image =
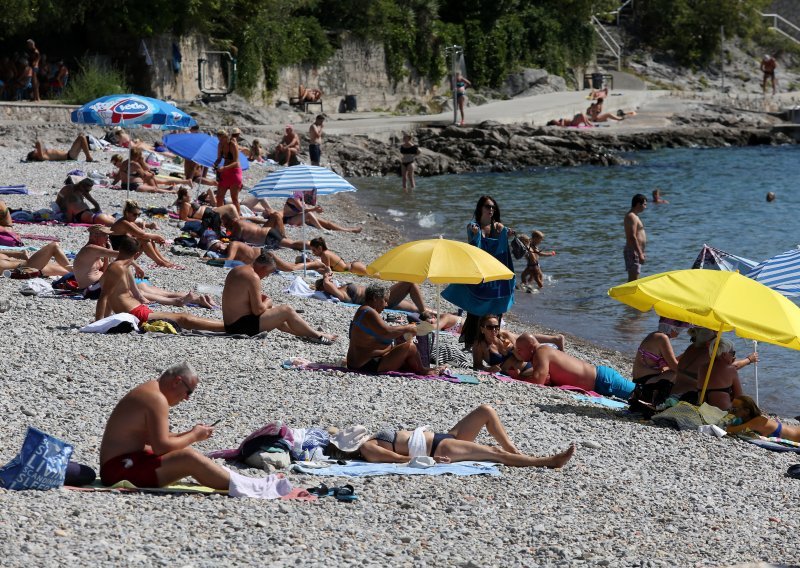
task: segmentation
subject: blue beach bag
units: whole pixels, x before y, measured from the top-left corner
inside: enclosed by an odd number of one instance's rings
[[[29,426],[20,453],[8,463],[0,468],[0,486],[12,490],[46,490],[63,486],[68,463],[73,451],[74,446]]]

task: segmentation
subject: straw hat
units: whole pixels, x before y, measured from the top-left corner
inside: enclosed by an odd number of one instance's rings
[[[330,442],[340,450],[344,452],[351,452],[355,451],[362,445],[372,437],[364,425],[356,425],[354,426],[349,426],[339,431],[330,437]]]

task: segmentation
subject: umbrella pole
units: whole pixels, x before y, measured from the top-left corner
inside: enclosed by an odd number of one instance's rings
[[[440,332],[440,311],[441,285],[437,284],[436,317],[435,342],[435,357],[434,361],[435,367],[438,367],[439,362],[440,350],[439,336]]]
[[[756,397],[756,405],[760,404],[759,403],[759,397],[758,374],[758,363],[757,360],[754,364],[755,381]],[[753,343],[754,351],[757,355],[757,348],[758,342],[754,340]]]
[[[716,337],[708,368],[705,378],[701,394],[698,400],[698,406],[702,405],[704,401],[705,396],[712,369],[716,356],[721,338],[722,330],[721,326]]]
[[[306,229],[305,216],[305,203],[304,199],[301,199],[302,213],[302,241],[303,249],[302,253],[303,261],[303,273],[304,279],[307,275],[306,266],[306,240],[305,233]]]
[[[127,166],[127,174],[126,197],[126,201],[129,201],[130,183],[131,159],[132,141],[129,137],[128,157]]]

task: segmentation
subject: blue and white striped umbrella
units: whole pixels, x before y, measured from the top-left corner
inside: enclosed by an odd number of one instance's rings
[[[175,129],[187,129],[197,124],[195,120],[189,115],[172,105],[160,100],[133,94],[117,94],[99,98],[85,104],[71,113],[71,121],[75,123],[108,126],[119,126],[125,128]]]
[[[800,295],[800,249],[794,249],[779,254],[760,263],[745,275],[779,292],[785,296],[791,297]]]
[[[296,193],[316,190],[318,196],[346,192],[353,192],[358,190],[343,178],[334,172],[324,167],[305,165],[298,165],[281,169],[271,173],[257,183],[249,192],[254,196],[260,198],[292,197]]]

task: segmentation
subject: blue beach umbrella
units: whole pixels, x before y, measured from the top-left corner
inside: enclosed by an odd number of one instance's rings
[[[800,296],[800,249],[794,249],[779,254],[760,263],[744,275],[775,290],[788,297]]]
[[[207,167],[213,167],[217,157],[218,149],[218,137],[203,133],[177,133],[168,135],[163,138],[164,145],[172,152],[186,159]],[[239,155],[239,160],[242,170],[249,170],[249,161],[245,155],[240,150]]]
[[[355,187],[333,171],[323,167],[306,165],[299,165],[280,169],[269,174],[261,180],[250,190],[250,194],[258,198],[285,198],[292,197],[299,192],[317,191],[317,195],[328,195],[343,192],[353,192],[358,191]],[[303,207],[302,216],[302,229],[304,269],[305,275],[305,216]]]
[[[74,123],[104,126],[117,126],[128,129],[142,128],[157,129],[186,129],[196,125],[196,121],[190,116],[173,105],[160,100],[133,94],[118,94],[99,98],[85,104],[79,108],[71,112],[71,121]],[[130,148],[129,146],[128,167],[128,194],[130,185]]]

